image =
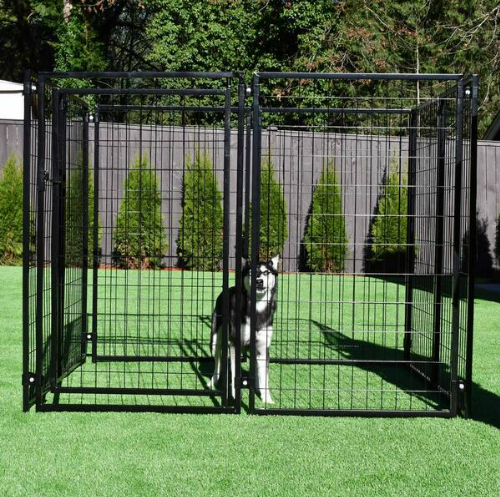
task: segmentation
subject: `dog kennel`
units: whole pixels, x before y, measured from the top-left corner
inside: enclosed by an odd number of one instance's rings
[[[430,416],[449,417],[470,412],[476,207],[477,77],[457,75],[257,73],[248,82],[241,73],[150,73],[28,73],[25,80],[24,163],[23,401],[24,411],[101,410],[228,413],[333,415]],[[263,402],[256,381],[256,266],[280,253],[277,300],[268,359],[269,385],[274,403]],[[223,292],[221,377],[214,389],[208,386],[214,368],[210,345],[211,321],[216,297]],[[244,351],[236,336],[234,364],[230,364],[228,333],[231,318],[237,326],[249,320],[251,345]],[[237,302],[248,298],[248,316],[243,316],[245,305],[230,314],[229,289],[235,284]],[[251,284],[248,296],[242,282],[243,257],[251,266]]]

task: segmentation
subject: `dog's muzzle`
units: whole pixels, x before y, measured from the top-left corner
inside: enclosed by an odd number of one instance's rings
[[[262,291],[260,290],[264,290],[264,281],[261,279],[257,279],[256,282],[256,289]]]

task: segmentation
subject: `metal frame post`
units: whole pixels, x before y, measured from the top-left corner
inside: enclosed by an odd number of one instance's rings
[[[436,188],[435,235],[434,260],[434,305],[432,345],[432,360],[434,363],[432,367],[431,378],[431,382],[437,386],[439,383],[440,364],[438,364],[440,360],[441,326],[442,288],[443,270],[444,216],[444,192],[445,170],[446,144],[446,105],[444,100],[440,100],[438,107],[438,119],[437,151],[438,155],[437,160]]]
[[[404,357],[405,361],[410,359],[412,342],[412,323],[413,301],[413,276],[415,268],[415,198],[417,150],[418,120],[418,111],[412,111],[410,115],[409,159],[408,184],[408,200],[407,213],[408,217],[407,224],[407,237],[406,268],[407,272],[406,281],[405,304],[405,314]]]
[[[245,95],[245,87],[243,76],[240,74],[238,89],[238,131],[237,154],[237,176],[236,209],[236,236],[235,269],[236,305],[233,325],[235,332],[235,364],[230,365],[235,371],[235,387],[234,413],[241,413],[241,335],[240,331],[241,323],[241,314],[240,314],[242,294],[242,252],[244,241],[242,234],[243,182],[244,140],[244,133],[245,117],[244,113]]]
[[[87,293],[88,287],[88,249],[89,211],[89,152],[88,148],[89,144],[89,114],[86,110],[82,122],[83,127],[82,140],[82,183],[82,193],[83,197],[82,202],[83,209],[82,218],[82,257],[82,347],[82,356],[85,357],[87,347],[86,340],[88,325],[88,311],[87,307],[88,303]]]
[[[451,372],[450,399],[450,411],[452,416],[456,416],[458,411],[458,395],[459,391],[458,382],[458,366],[460,311],[461,253],[461,202],[463,151],[463,113],[464,83],[463,79],[458,81],[457,87],[456,134],[455,163],[454,192],[454,216],[453,239],[453,274],[452,297],[452,326],[450,366]]]
[[[249,385],[250,389],[249,398],[249,412],[255,412],[256,365],[256,327],[257,323],[256,306],[256,269],[259,258],[260,232],[260,198],[261,194],[260,190],[261,162],[261,125],[260,104],[259,100],[260,94],[260,82],[258,74],[254,74],[252,87],[253,93],[253,149],[252,172],[252,224],[251,247],[251,279],[250,312],[251,327],[250,338],[250,366]]]
[[[231,136],[231,83],[228,77],[226,87],[224,113],[224,174],[223,197],[223,293],[224,295],[222,309],[222,338],[221,359],[222,365],[220,379],[223,406],[227,409],[228,405],[228,343],[230,318],[229,297],[229,250],[230,228],[229,224],[230,206],[230,152],[231,146],[230,142]]]
[[[97,106],[94,113],[94,191],[93,206],[94,210],[93,215],[93,268],[92,291],[92,322],[91,345],[91,350],[92,362],[97,362],[97,335],[98,313],[98,279],[99,257],[99,238],[98,234],[99,218],[99,190],[100,186],[99,175],[99,132],[100,134],[99,125],[100,118],[99,113],[99,107]]]
[[[24,111],[23,134],[23,318],[22,316],[23,329],[23,411],[27,412],[32,404],[30,392],[33,388],[31,381],[31,376],[34,372],[30,370],[30,335],[29,331],[30,321],[30,307],[29,303],[30,295],[29,281],[30,261],[31,214],[30,209],[31,202],[30,195],[31,165],[30,155],[31,149],[31,97],[32,93],[31,84],[31,71],[27,70],[25,74],[24,83]]]
[[[469,241],[468,266],[468,303],[466,353],[466,359],[464,413],[465,417],[470,417],[472,409],[472,376],[473,354],[474,314],[474,296],[475,268],[477,245],[476,206],[477,198],[477,152],[478,130],[478,113],[479,83],[477,75],[473,75],[471,81],[472,85],[471,92],[471,144],[470,188],[469,223],[469,232],[470,236]]]

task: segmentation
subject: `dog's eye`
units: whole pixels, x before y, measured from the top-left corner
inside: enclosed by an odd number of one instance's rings
[[[261,273],[263,277],[264,276],[268,276],[270,273],[270,271],[265,271]]]

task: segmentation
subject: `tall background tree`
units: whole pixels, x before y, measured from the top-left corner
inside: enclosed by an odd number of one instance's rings
[[[304,0],[0,0],[0,78],[21,81],[24,68],[30,67],[35,70],[146,70],[241,70],[249,74],[255,70],[285,70],[344,72],[434,72],[479,73],[481,77],[480,136],[489,125],[500,104],[500,35],[499,30],[500,4],[495,0]],[[356,90],[371,95],[375,89],[369,85],[361,86]],[[284,94],[297,92],[297,87],[289,86],[279,90]],[[299,90],[307,94],[307,86]]]
[[[333,159],[325,164],[313,194],[311,210],[306,228],[304,239],[308,268],[314,271],[327,272],[339,272],[344,270],[348,249],[347,244],[348,240],[342,202],[342,190],[335,169]]]

